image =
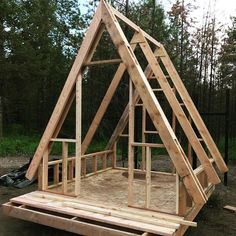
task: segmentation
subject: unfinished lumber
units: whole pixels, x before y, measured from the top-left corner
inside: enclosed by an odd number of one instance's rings
[[[198,157],[201,163],[205,169],[208,176],[211,182],[216,184],[220,182],[220,180],[215,170],[211,164],[208,159],[208,157],[203,148],[189,121],[175,95],[163,72],[156,59],[148,43],[140,31],[140,33],[139,34],[144,43],[140,43],[141,48],[147,60],[158,81],[169,103],[177,118],[185,133],[187,137]]]
[[[228,205],[225,205],[223,208],[232,212],[235,212],[236,214],[236,207]]]
[[[209,150],[212,157],[214,158],[219,169],[223,173],[228,171],[228,169],[225,163],[210,134],[202,119],[185,87],[177,72],[166,51],[163,45],[159,45],[159,49],[156,55],[158,55],[162,54],[161,60],[163,64],[167,70],[174,85],[183,101],[183,102],[189,113],[193,121],[200,133],[202,138],[206,144],[208,149]]]
[[[76,82],[76,143],[75,170],[75,194],[77,197],[80,193],[81,189],[80,185],[81,175],[81,165],[82,145],[81,147],[82,139],[81,135],[82,129],[82,76],[80,73],[79,75]]]
[[[103,11],[102,18],[110,35],[113,42],[118,49],[119,54],[125,64],[135,86],[155,126],[159,131],[161,137],[170,155],[178,170],[180,175],[184,178],[185,185],[186,185],[190,195],[192,196],[195,202],[201,204],[205,203],[207,199],[201,186],[198,180],[194,175],[191,167],[184,155],[184,153],[175,136],[152,90],[133,52],[130,48],[130,46],[124,35],[123,31],[118,23],[114,18],[109,7],[106,3],[102,2],[103,6]],[[119,44],[122,40],[125,44]]]
[[[129,81],[129,124],[128,131],[129,129],[128,146],[128,205],[131,206],[133,205],[134,199],[133,189],[134,173],[134,148],[132,144],[134,141],[134,121],[135,117],[134,116],[134,112],[133,89],[133,83],[131,79]]]

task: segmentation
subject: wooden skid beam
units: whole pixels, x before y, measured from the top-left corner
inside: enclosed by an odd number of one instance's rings
[[[156,98],[148,82],[146,77],[139,64],[118,22],[107,4],[102,0],[102,18],[110,35],[113,42],[117,48],[121,58],[126,66],[128,71],[137,90],[150,116],[153,121],[155,128],[159,131],[161,139],[162,139],[172,160],[174,163],[178,172],[183,179],[186,187],[190,195],[196,203],[202,204],[206,202],[207,198],[198,180],[194,174],[192,169],[171,127],[161,108],[159,103]]]
[[[229,171],[219,151],[202,119],[191,98],[181,79],[178,74],[167,53],[163,46],[161,45],[156,55],[162,55],[160,58],[168,73],[174,85],[190,115],[193,121],[200,133],[202,138],[207,146],[208,149],[211,155],[215,160],[218,167],[221,172],[225,172]]]
[[[27,179],[32,179],[36,172],[42,158],[43,153],[48,146],[51,138],[52,138],[55,131],[57,127],[64,110],[68,102],[68,100],[75,86],[75,83],[79,73],[80,73],[83,65],[83,63],[87,56],[91,48],[92,43],[93,43],[97,36],[97,31],[98,33],[101,23],[101,5],[100,3],[91,24],[86,34],[77,56],[70,72],[63,89],[50,119],[36,151],[32,161],[26,174]]]
[[[105,214],[99,213],[94,212],[83,209],[77,209],[73,208],[76,206],[63,206],[59,204],[55,207],[55,206],[49,204],[45,204],[45,202],[40,202],[35,199],[29,198],[27,199],[23,196],[11,199],[12,204],[13,203],[24,205],[28,207],[32,207],[37,209],[44,210],[51,212],[54,212],[58,214],[63,214],[90,220],[97,222],[105,223],[107,224],[116,225],[120,227],[124,227],[135,230],[141,231],[145,231],[159,235],[173,235],[173,234],[176,230],[176,228],[172,228],[156,225],[155,225],[148,223],[143,223],[133,220],[121,218],[117,216],[113,216]]]
[[[210,181],[215,184],[220,183],[220,180],[216,172],[208,158],[208,157],[192,127],[189,121],[175,95],[162,70],[157,61],[157,60],[144,36],[140,33],[140,37],[144,42],[139,44],[145,56],[157,79],[169,103],[179,122],[184,132],[192,146],[200,161],[206,171]]]
[[[114,236],[135,236],[139,234],[128,232],[124,230],[119,230],[115,229],[94,224],[95,223],[89,223],[81,221],[75,217],[68,218],[67,216],[63,217],[64,216],[58,216],[57,214],[41,212],[41,211],[34,209],[27,208],[21,205],[19,206],[15,206],[11,203],[7,203],[3,205],[3,211],[6,215],[24,220],[30,221],[36,223],[67,231],[77,234],[84,235],[91,235]]]

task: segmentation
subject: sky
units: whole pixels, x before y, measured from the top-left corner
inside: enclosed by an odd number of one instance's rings
[[[228,25],[230,24],[230,16],[236,16],[236,0],[189,0],[185,0],[186,3],[195,3],[195,5],[199,7],[199,8],[192,13],[200,23],[202,20],[204,12],[206,12],[209,6],[209,2],[212,10],[215,8],[216,12],[216,20]],[[159,3],[162,4],[166,10],[167,11],[168,11],[175,0],[156,0],[158,4]],[[90,1],[88,0],[78,0],[80,4],[84,4],[88,2]],[[130,0],[130,2],[137,2],[140,0]],[[86,8],[82,7],[82,12],[84,12]]]

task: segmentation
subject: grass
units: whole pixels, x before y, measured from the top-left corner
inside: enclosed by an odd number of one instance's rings
[[[22,135],[19,134],[15,135],[10,135],[6,137],[0,138],[0,155],[1,157],[10,156],[19,156],[23,155],[28,156],[32,156],[34,153],[40,140],[40,136],[38,135]],[[98,142],[93,142],[90,146],[88,150],[89,153],[104,150],[106,143],[105,141],[96,141]],[[236,138],[229,140],[229,159],[232,160],[236,160]],[[51,153],[53,155],[61,155],[61,143],[54,143]],[[157,155],[166,154],[166,153],[165,149],[153,149],[153,154]],[[219,144],[219,148],[223,156],[224,154],[224,140],[223,136],[220,140]],[[75,145],[73,144],[69,144],[69,154],[73,154],[75,151]],[[118,149],[118,155],[121,154],[121,146],[119,146]],[[139,150],[140,152],[141,154],[141,150]]]
[[[34,153],[37,147],[40,140],[40,136],[38,135],[26,136],[28,135],[11,135],[6,137],[0,138],[0,157],[13,156],[33,156]],[[88,152],[93,152],[105,150],[104,149],[106,145],[106,142],[102,141],[100,142],[95,142],[89,147]],[[61,155],[62,150],[61,149],[61,143],[57,142],[56,141],[53,145],[50,155]],[[74,154],[75,152],[75,146],[73,143],[69,143],[69,154]]]

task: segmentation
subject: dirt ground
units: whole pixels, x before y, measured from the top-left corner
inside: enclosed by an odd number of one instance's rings
[[[226,188],[223,184],[219,184],[205,207],[201,211],[195,220],[198,224],[198,228],[191,228],[187,231],[186,236],[212,236],[210,235],[219,236],[231,236],[236,235],[236,214],[223,209],[223,205],[231,205],[236,206],[236,162],[231,162],[229,165],[228,186]],[[32,236],[30,235],[39,236],[69,236],[76,235],[71,233],[32,223],[8,217],[2,214],[0,210],[0,236],[13,236],[17,235],[22,236]],[[0,204],[7,202],[11,198],[37,189],[37,185],[33,185],[24,189],[19,189],[0,186]],[[28,158],[24,157],[12,157],[10,158],[0,158],[0,176],[23,164],[28,162]]]

